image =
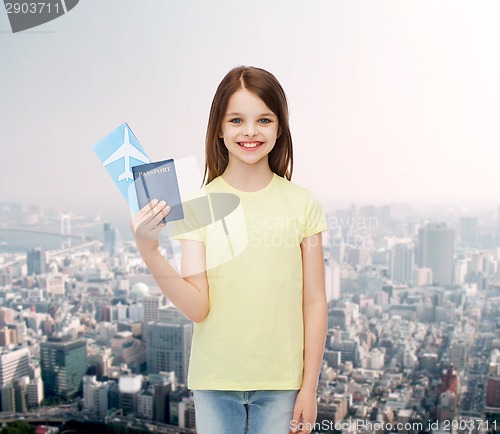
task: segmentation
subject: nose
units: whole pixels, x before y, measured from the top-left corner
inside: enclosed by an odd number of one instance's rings
[[[257,130],[255,126],[252,122],[248,122],[245,126],[245,130],[244,132],[245,136],[252,137],[256,135],[257,134]]]

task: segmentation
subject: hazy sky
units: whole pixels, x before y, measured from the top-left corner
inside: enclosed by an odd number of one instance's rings
[[[0,115],[2,143],[1,189],[0,200],[40,203],[62,210],[107,216],[128,213],[127,206],[92,151],[92,145],[126,120],[153,160],[196,155],[201,171],[204,160],[204,138],[210,103],[218,83],[229,69],[242,63],[267,68],[280,80],[289,98],[295,159],[294,182],[309,187],[327,208],[357,202],[383,203],[395,201],[499,204],[500,200],[500,1],[417,1],[331,0],[299,1],[83,0],[65,16],[31,30],[12,35],[4,7],[0,4]]]

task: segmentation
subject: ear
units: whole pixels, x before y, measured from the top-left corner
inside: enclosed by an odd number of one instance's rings
[[[219,139],[220,138],[223,138],[224,137],[222,132],[221,130],[218,134]]]
[[[276,138],[279,138],[280,137],[282,133],[282,130],[281,125],[278,129],[277,135]]]

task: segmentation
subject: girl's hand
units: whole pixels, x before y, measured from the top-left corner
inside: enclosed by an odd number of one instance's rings
[[[167,206],[165,201],[158,202],[158,199],[153,199],[151,202],[141,209],[131,222],[131,228],[138,248],[143,258],[145,258],[158,249],[158,236],[160,231],[165,227],[165,223],[161,223],[161,221],[171,210],[170,206]]]
[[[298,393],[295,401],[293,415],[290,425],[291,428],[290,433],[297,434],[295,433],[310,434],[316,421],[317,413],[317,409],[316,390],[305,389],[301,389]]]

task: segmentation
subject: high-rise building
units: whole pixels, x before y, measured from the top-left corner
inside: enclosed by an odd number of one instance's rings
[[[385,352],[382,348],[382,350],[378,348],[373,348],[370,352],[367,358],[366,363],[366,368],[370,370],[381,370],[384,368]]]
[[[123,331],[115,334],[111,340],[111,347],[115,357],[115,362],[125,363],[135,372],[140,372],[144,366],[146,359],[146,348],[144,342],[136,339],[130,331]]]
[[[57,296],[65,296],[65,284],[66,280],[65,276],[61,273],[51,273],[46,276],[45,282],[46,286],[47,294]]]
[[[15,321],[12,323],[7,324],[7,328],[10,330],[11,344],[17,345],[21,345],[24,343],[24,339],[26,332],[26,323],[23,321]]]
[[[61,338],[55,337],[49,337],[48,341],[40,344],[40,360],[42,372],[42,379],[44,383],[46,396],[59,396],[65,398],[73,397],[79,393],[82,389],[82,379],[86,372],[87,368],[87,347],[85,339],[78,339],[72,340],[68,335]]]
[[[139,394],[138,401],[138,414],[140,418],[149,420],[153,420],[153,406],[154,398],[153,394],[151,390],[144,390]]]
[[[171,304],[160,307],[158,314],[158,321],[164,323],[187,324],[192,324],[192,321],[186,318],[174,305]]]
[[[339,300],[341,292],[340,287],[340,278],[341,272],[339,263],[333,262],[325,265],[325,282],[327,302],[334,300]]]
[[[457,402],[456,395],[449,391],[447,391],[439,395],[437,409],[437,419],[442,422],[443,421],[450,421],[455,419],[455,414]]]
[[[97,379],[101,380],[103,376],[108,376],[109,370],[112,365],[112,352],[111,348],[109,348],[98,346],[94,346],[91,351],[88,355],[88,365],[94,368],[96,375]]]
[[[458,285],[462,285],[464,283],[466,274],[467,274],[467,261],[464,259],[457,259],[454,264],[454,283]]]
[[[44,398],[44,389],[43,382],[41,377],[37,377],[31,381],[27,386],[27,402],[28,408],[38,407],[41,403]]]
[[[110,380],[108,383],[109,387],[108,388],[108,408],[111,409],[119,409],[120,407],[120,394],[118,382]]]
[[[460,240],[464,245],[469,246],[475,246],[477,243],[479,238],[478,221],[478,217],[460,217],[459,222]]]
[[[172,382],[168,382],[166,380],[154,385],[154,405],[153,416],[154,420],[159,422],[166,423],[170,420],[169,406],[169,394],[173,389],[174,386]]]
[[[16,315],[16,313],[13,309],[2,307],[0,307],[0,327],[13,322]]]
[[[195,422],[195,412],[194,401],[192,397],[183,397],[179,404],[179,416],[178,426],[181,428],[189,428],[193,429],[196,427]]]
[[[85,409],[92,411],[95,409],[95,393],[97,386],[96,376],[84,375],[82,379],[83,387],[83,404]]]
[[[324,397],[321,397],[321,401],[317,404],[317,422],[323,426],[324,421],[330,424],[335,425],[342,421],[347,415],[348,407],[348,400],[345,395],[335,394],[330,394]]]
[[[413,247],[405,243],[398,243],[392,248],[391,263],[391,279],[397,283],[407,283],[411,281],[413,276],[412,276],[414,260],[414,251]]]
[[[433,280],[432,275],[432,270],[429,268],[417,268],[414,270],[413,277],[413,286],[418,288],[424,286],[428,285],[432,285]]]
[[[7,384],[0,388],[2,409],[3,412],[16,412],[23,413],[27,412],[27,386],[29,383],[29,376],[24,376],[16,379],[11,383]]]
[[[9,328],[9,327],[5,326],[4,327],[0,327],[0,347],[3,347],[8,346],[12,344],[16,345],[17,343],[17,338],[16,331]]]
[[[144,319],[144,307],[142,301],[138,301],[134,300],[135,301],[131,301],[128,307],[128,316],[131,321],[139,321],[141,322],[141,324]],[[142,329],[142,324],[141,326],[141,331]]]
[[[117,324],[113,324],[104,320],[97,325],[97,333],[98,331],[97,341],[100,343],[108,343],[117,332]]]
[[[100,382],[96,380],[96,376],[88,375],[83,376],[83,402],[84,408],[98,415],[105,415],[108,410],[108,396],[109,386],[108,382]]]
[[[118,322],[117,324],[118,332],[125,331],[130,331],[134,337],[141,337],[142,335],[143,325],[142,321],[137,321],[125,320],[127,321]]]
[[[487,382],[486,395],[486,411],[491,413],[500,414],[500,350],[494,349],[492,352],[489,367],[489,373]]]
[[[155,295],[153,296],[148,296],[144,297],[143,303],[144,311],[144,323],[147,324],[151,321],[158,321],[159,310],[165,303],[165,298],[160,295]]]
[[[29,383],[29,376],[25,376],[17,379],[13,381],[15,404],[16,412],[23,413],[27,413],[27,387]]]
[[[169,419],[167,423],[174,425],[179,426],[179,403],[182,402],[183,394],[182,390],[175,390],[169,394]]]
[[[341,362],[344,363],[348,361],[352,362],[354,367],[359,367],[359,348],[358,343],[354,340],[343,340],[339,342],[332,342],[331,346],[331,350],[340,352],[341,356]]]
[[[44,249],[42,247],[38,247],[27,251],[27,275],[38,275],[46,273],[46,257]]]
[[[447,227],[446,223],[430,223],[424,228],[418,228],[417,266],[420,268],[431,268],[434,284],[445,286],[453,285],[454,263],[454,230]]]
[[[116,253],[118,238],[118,233],[117,229],[112,224],[108,223],[104,223],[103,227],[104,235],[104,247],[107,252],[112,256]]]
[[[447,368],[443,373],[441,377],[441,381],[436,390],[438,396],[445,392],[449,392],[453,394],[456,398],[459,393],[459,380],[457,372],[454,368],[453,364],[449,364]]]
[[[15,380],[24,376],[29,376],[30,372],[29,362],[30,358],[30,354],[28,348],[17,348],[10,350],[7,348],[0,348],[0,387],[10,384]]]
[[[160,322],[151,322],[147,324],[147,363],[148,373],[158,373],[162,371],[175,371],[178,381],[186,384],[188,364],[191,348],[191,344],[193,329],[192,323],[186,323],[179,321],[178,323],[170,322],[166,323]]]
[[[467,274],[471,274],[472,273],[476,274],[485,272],[485,262],[487,262],[487,257],[484,252],[474,252],[470,254],[470,259],[468,263],[467,270]]]
[[[432,374],[436,371],[438,362],[438,355],[434,353],[424,353],[419,356],[419,365],[420,369],[425,370]]]
[[[490,375],[487,382],[486,398],[486,402],[487,410],[498,413],[500,412],[500,375],[496,376]]]
[[[139,395],[141,391],[142,387],[142,381],[143,379],[141,375],[135,376],[121,376],[119,380],[119,393],[120,407],[123,411],[124,416],[132,413],[137,414],[138,410],[138,403]]]
[[[101,417],[105,415],[109,408],[109,390],[110,382],[102,382],[97,384],[97,389],[95,392],[95,411],[97,415]]]
[[[109,320],[112,321],[119,321],[126,320],[128,315],[128,305],[119,302],[115,305],[113,305],[109,306]]]
[[[0,389],[1,401],[1,407],[3,412],[16,412],[14,384],[12,383],[4,385]]]
[[[468,356],[469,352],[467,343],[461,338],[453,338],[450,347],[450,361],[456,369],[456,370],[460,372],[464,371],[468,363]]]
[[[328,311],[328,329],[333,328],[332,329],[337,327],[342,330],[346,330],[350,327],[351,323],[351,314],[349,306],[345,307],[337,307],[333,308]]]

